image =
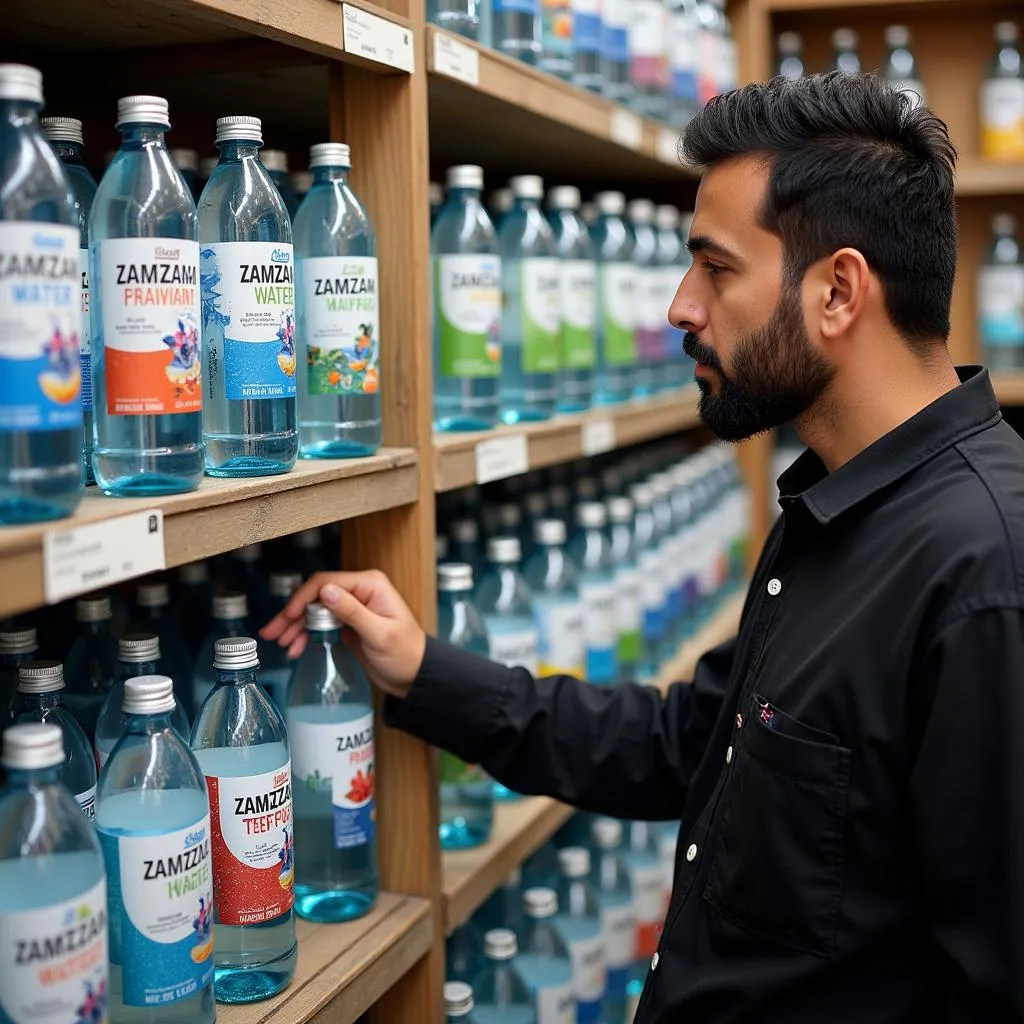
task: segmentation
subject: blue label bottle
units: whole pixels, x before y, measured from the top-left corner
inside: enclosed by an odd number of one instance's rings
[[[633,395],[637,358],[636,319],[636,272],[634,264],[634,237],[631,229],[624,219],[625,199],[621,192],[601,192],[596,199],[600,216],[591,232],[598,261],[598,366],[595,402],[601,404],[621,402]]]
[[[577,1024],[599,1024],[605,996],[606,978],[604,937],[600,906],[595,892],[589,881],[591,865],[590,851],[583,847],[567,847],[559,851],[558,859],[562,874],[558,891],[559,913],[555,920],[556,927],[564,938],[569,950],[573,972],[573,990],[577,1005]]]
[[[606,967],[606,990],[604,1017],[606,1024],[626,1024],[625,1011],[630,970],[635,962],[635,921],[632,890],[629,873],[621,856],[622,822],[608,818],[597,818],[592,825],[593,854],[590,880],[597,897],[600,908]]]
[[[641,597],[643,584],[643,577],[638,565],[635,544],[635,513],[633,501],[629,497],[615,496],[606,501],[609,527],[610,557],[614,572],[618,644],[617,655],[619,678],[621,682],[635,681],[643,661],[643,614]]]
[[[559,909],[559,898],[554,889],[545,887],[528,888],[523,894],[524,913],[526,918],[523,941],[516,961],[519,972],[525,981],[533,999],[537,1024],[577,1024],[577,1011],[573,985],[574,977],[573,966],[566,943],[554,922]]]
[[[493,36],[495,49],[533,65],[537,64],[542,51],[542,39],[541,0],[493,0]]]
[[[664,357],[664,327],[668,309],[661,288],[661,274],[657,257],[657,236],[653,225],[655,208],[651,200],[637,199],[628,204],[629,225],[634,237],[634,252],[633,257],[635,276],[634,308],[636,319],[637,368],[634,380],[634,394],[639,397],[646,397],[661,389]]]
[[[212,670],[215,643],[220,639],[244,637],[254,631],[248,625],[249,612],[248,599],[244,593],[231,592],[217,595],[212,599],[212,620],[209,632],[200,646],[194,665],[192,681],[192,707],[197,712],[216,683],[216,673]]]
[[[572,0],[540,0],[541,20],[541,54],[537,62],[540,69],[548,73],[567,80],[572,77],[574,69],[574,8],[577,4]]]
[[[75,612],[78,625],[78,635],[71,647],[66,660],[65,677],[67,684],[65,702],[92,743],[99,712],[117,677],[117,644],[111,632],[112,610],[110,597],[102,595],[77,599],[75,603]]]
[[[636,511],[634,545],[641,581],[640,597],[643,640],[643,659],[639,670],[644,677],[656,677],[666,642],[669,595],[667,577],[668,568],[662,564],[659,546],[660,538],[653,513],[654,495],[651,487],[646,482],[631,486],[630,492]]]
[[[428,19],[440,27],[475,41],[480,38],[480,5],[490,0],[430,0],[428,7]]]
[[[569,553],[578,571],[580,601],[582,605],[586,651],[585,678],[591,682],[608,685],[618,681],[618,631],[616,575],[607,528],[607,512],[604,504],[598,501],[585,501],[576,506],[577,531],[570,544]]]
[[[598,94],[602,93],[605,84],[604,73],[604,63],[602,58],[603,34],[601,5],[600,0],[573,0],[573,61],[572,80],[574,84]]]
[[[601,27],[602,91],[605,98],[623,105],[629,105],[635,96],[630,76],[629,53],[629,27],[630,5],[629,0],[603,0],[601,7]]]
[[[517,967],[518,942],[516,934],[505,926],[486,931],[484,938],[485,967],[475,979],[473,985],[475,1007],[474,1018],[477,1024],[536,1024],[536,1015],[531,994]]]
[[[685,236],[680,235],[680,214],[676,207],[669,205],[658,205],[655,211],[657,234],[656,260],[658,279],[659,307],[663,312],[660,326],[662,337],[662,366],[658,383],[663,388],[674,388],[683,386],[692,380],[692,369],[682,349],[683,331],[669,323],[668,314],[677,290],[692,262],[685,244]]]

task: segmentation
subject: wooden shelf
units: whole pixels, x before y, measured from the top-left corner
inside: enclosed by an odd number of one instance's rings
[[[347,924],[315,924],[300,919],[297,924],[298,962],[294,979],[287,989],[271,1000],[247,1005],[217,1006],[218,1024],[303,1024],[310,1021],[334,1024],[352,1024],[432,948],[432,927],[430,903],[424,899],[382,892],[370,914]]]
[[[873,7],[884,7],[896,9],[926,6],[934,8],[950,7],[958,7],[975,11],[986,4],[997,5],[1005,0],[764,0],[764,6],[770,11],[828,11],[841,12]]]
[[[1024,161],[1007,161],[1003,162],[978,158],[962,158],[958,164],[956,191],[959,196],[1000,195],[1024,194]]]
[[[1024,406],[1024,371],[1019,372],[1011,372],[993,373],[992,380],[997,397],[1001,405],[1012,406]]]
[[[525,438],[529,466],[521,466],[515,472],[541,468],[691,429],[701,425],[697,413],[698,391],[694,385],[653,398],[594,409],[586,413],[562,416],[542,423],[512,427],[501,427],[491,431],[434,435],[435,485],[439,493],[477,482],[477,446],[482,443],[506,440],[512,446],[518,438]]]
[[[385,449],[365,459],[300,461],[292,472],[279,476],[229,480],[205,478],[197,492],[163,497],[121,499],[102,496],[91,487],[74,516],[55,522],[0,530],[0,617],[20,612],[45,604],[43,573],[43,538],[48,534],[113,520],[126,514],[158,509],[163,511],[166,565],[172,567],[308,528],[416,502],[418,495],[418,456],[412,449]]]
[[[683,644],[675,656],[664,665],[653,684],[663,692],[674,682],[692,682],[697,663],[705,652],[725,642],[737,634],[745,598],[745,593],[729,597],[693,639]]]

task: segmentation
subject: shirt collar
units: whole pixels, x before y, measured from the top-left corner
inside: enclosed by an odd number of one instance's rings
[[[961,384],[882,437],[830,474],[814,451],[807,450],[779,477],[780,503],[784,507],[798,500],[823,525],[915,470],[933,457],[966,437],[992,426],[1002,418],[988,371],[981,366],[963,366],[956,368]]]

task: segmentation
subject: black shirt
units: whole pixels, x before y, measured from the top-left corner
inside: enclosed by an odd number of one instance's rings
[[[639,1024],[799,1024],[943,1024],[1021,1020],[1024,1013],[1024,498],[1024,444],[1003,421],[986,371],[961,369],[962,384],[829,475],[814,454],[807,451],[780,479],[782,511],[754,574],[737,639],[702,658],[693,685],[675,685],[664,698],[646,686],[600,688],[565,677],[537,679],[430,640],[417,682],[405,701],[387,704],[388,721],[482,766],[519,792],[548,794],[584,809],[633,819],[682,819],[671,908],[640,1004]]]

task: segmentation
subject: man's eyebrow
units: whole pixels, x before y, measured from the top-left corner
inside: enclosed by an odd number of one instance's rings
[[[707,252],[718,255],[727,259],[738,260],[739,256],[721,244],[713,240],[710,236],[703,235],[691,236],[687,239],[686,246],[692,255],[702,252]]]

